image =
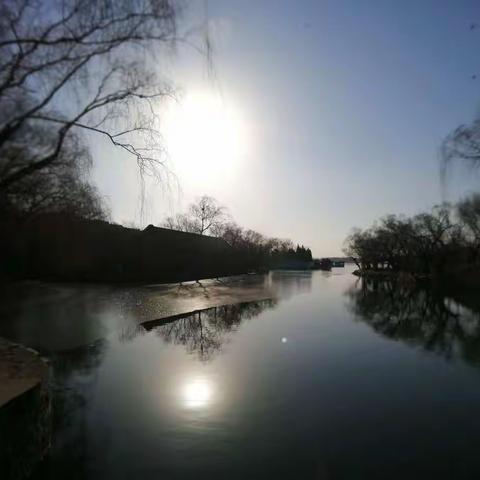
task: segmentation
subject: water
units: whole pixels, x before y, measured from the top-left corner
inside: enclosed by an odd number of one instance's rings
[[[50,457],[40,467],[34,478],[271,479],[478,478],[480,463],[477,442],[480,432],[480,317],[474,299],[455,299],[423,290],[412,291],[398,285],[363,284],[340,268],[333,273],[280,273],[194,285],[121,288],[29,285],[3,303],[0,334],[31,342],[51,358],[55,370],[56,398],[55,440]],[[159,320],[166,315],[208,308],[170,321]],[[228,301],[240,297],[239,305]]]

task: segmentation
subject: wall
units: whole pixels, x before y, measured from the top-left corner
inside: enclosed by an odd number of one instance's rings
[[[121,282],[141,282],[148,281],[169,282],[205,278],[240,272],[241,267],[229,245],[222,239],[149,226],[144,230],[131,229],[101,221],[90,221],[57,214],[48,214],[27,222],[5,222],[0,227],[8,235],[2,236],[0,248],[1,254],[1,271],[10,277],[66,281]]]

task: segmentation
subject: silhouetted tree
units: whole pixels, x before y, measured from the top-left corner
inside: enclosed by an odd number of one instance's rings
[[[457,213],[463,229],[466,241],[467,248],[470,250],[470,258],[472,262],[476,262],[479,258],[480,248],[480,194],[475,194],[470,197],[464,199],[457,204]]]
[[[220,231],[226,219],[227,215],[226,209],[222,206],[212,197],[211,197],[205,195],[200,198],[198,202],[190,205],[189,214],[197,228],[199,233],[203,235],[209,233],[214,235]]]
[[[61,212],[88,219],[106,219],[108,215],[103,202],[95,187],[89,184],[87,176],[91,165],[91,159],[88,150],[76,135],[71,134],[65,142],[63,147],[55,161],[44,168],[36,171],[3,189],[0,195],[0,213],[21,216],[25,218],[30,218],[41,213],[54,212]],[[0,158],[0,170],[8,164],[11,168],[13,164],[19,169],[31,161],[31,149],[25,144],[23,148],[18,148],[14,151],[5,152],[6,156]],[[29,130],[30,141],[38,147],[42,144],[48,144],[54,135],[50,130],[37,125]]]
[[[148,68],[146,58],[177,39],[175,22],[176,10],[171,0],[3,0],[0,9],[0,157],[12,159],[11,151],[30,151],[30,155],[22,164],[7,161],[2,166],[0,173],[0,188],[5,189],[54,163],[61,155],[73,130],[86,131],[106,137],[114,145],[126,151],[136,159],[142,173],[156,173],[155,167],[162,164],[162,148],[160,138],[155,128],[155,100],[170,94],[170,90],[159,81],[155,71]],[[38,128],[49,129],[49,143],[39,141],[30,146],[31,131]]]
[[[453,264],[461,257],[465,239],[461,225],[454,221],[452,208],[447,205],[433,207],[431,213],[422,213],[410,218],[404,218],[391,215],[383,218],[368,230],[356,230],[347,238],[344,252],[353,259],[362,270],[385,270],[402,271],[427,274],[440,273],[449,265]]]
[[[236,248],[241,248],[243,241],[243,230],[240,226],[233,222],[229,222],[223,225],[223,230],[221,236],[231,247]]]
[[[204,195],[197,203],[190,205],[188,212],[184,214],[179,214],[174,217],[167,217],[163,223],[163,227],[194,233],[215,235],[222,238],[235,250],[238,263],[244,269],[263,269],[271,267],[283,267],[288,268],[289,264],[294,265],[300,262],[312,262],[311,250],[299,245],[295,248],[291,240],[267,237],[252,229],[244,229],[235,223],[230,221],[227,211],[224,207],[219,206],[215,199]]]
[[[194,223],[192,219],[186,214],[178,214],[175,216],[170,216],[165,219],[162,224],[164,228],[186,232],[195,233],[199,233],[197,227]]]
[[[204,195],[196,203],[192,203],[189,207],[187,214],[179,214],[174,217],[167,217],[163,223],[164,227],[182,231],[204,235],[221,235],[224,225],[228,217],[226,208],[222,206],[212,197]]]

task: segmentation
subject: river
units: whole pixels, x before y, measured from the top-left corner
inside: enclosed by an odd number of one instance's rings
[[[9,287],[2,292],[0,335],[36,348],[51,360],[55,393],[55,435],[51,452],[33,476],[38,479],[151,479],[308,479],[477,478],[480,467],[477,442],[480,435],[480,316],[474,300],[466,302],[426,290],[413,290],[394,284],[361,283],[348,268],[324,272],[278,272],[179,285],[159,285],[118,287],[29,283]],[[176,313],[174,320],[163,319]]]

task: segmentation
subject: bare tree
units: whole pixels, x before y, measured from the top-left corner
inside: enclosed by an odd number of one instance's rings
[[[384,270],[399,271],[429,275],[434,274],[439,274],[462,260],[465,239],[460,225],[454,222],[452,214],[452,207],[447,204],[434,207],[430,213],[421,213],[409,218],[399,217],[392,215],[383,218],[371,227],[365,230],[356,230],[347,238],[344,251],[347,255],[352,257],[359,267],[364,270]]]
[[[204,195],[199,199],[197,203],[191,204],[189,210],[189,214],[197,228],[198,232],[203,235],[206,234],[211,234],[215,235],[219,232],[227,217],[227,213],[226,208],[222,206],[212,197]]]
[[[170,216],[165,219],[162,226],[166,228],[180,231],[194,233],[198,233],[198,229],[193,220],[186,214],[178,214],[174,216]]]
[[[242,227],[233,222],[229,222],[224,224],[223,229],[221,236],[231,247],[235,248],[239,248],[243,246],[244,240],[243,235],[244,231]]]
[[[163,163],[161,139],[155,127],[155,102],[171,92],[148,67],[146,59],[164,46],[173,45],[176,39],[176,8],[171,0],[3,0],[0,7],[0,157],[5,159],[0,168],[0,189],[7,188],[39,170],[46,168],[58,159],[73,129],[88,131],[105,137],[114,145],[127,152],[136,159],[142,173],[155,173],[155,167]],[[39,142],[30,146],[30,159],[23,164],[11,160],[15,157],[4,153],[24,149],[29,142],[30,130],[39,125],[55,134],[48,145]]]
[[[228,219],[228,214],[226,208],[222,206],[212,197],[204,195],[197,202],[190,205],[187,214],[179,214],[174,217],[167,217],[163,223],[164,227],[182,231],[204,235],[210,235],[217,236],[221,235],[224,226]]]
[[[463,228],[471,256],[471,261],[476,262],[478,259],[480,252],[480,194],[475,194],[461,201],[457,206],[457,213]]]

